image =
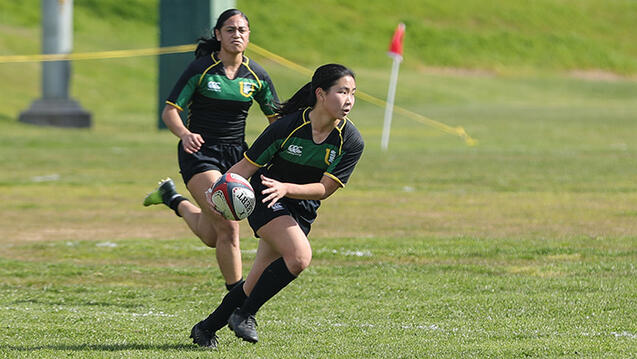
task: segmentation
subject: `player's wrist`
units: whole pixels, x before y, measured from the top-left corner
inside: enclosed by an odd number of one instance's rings
[[[185,129],[186,130],[180,131],[177,134],[177,135],[180,139],[184,140],[184,137],[188,136],[192,134],[189,130]]]

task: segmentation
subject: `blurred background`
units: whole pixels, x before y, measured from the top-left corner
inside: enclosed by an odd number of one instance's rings
[[[468,147],[461,137],[395,112],[388,153],[379,152],[383,107],[360,99],[352,116],[365,137],[368,149],[352,186],[363,198],[341,200],[366,206],[375,196],[388,207],[373,225],[394,233],[397,224],[422,231],[454,235],[467,232],[485,234],[542,232],[550,235],[596,233],[630,234],[635,230],[634,217],[614,217],[619,223],[600,221],[608,207],[635,214],[633,204],[611,196],[635,192],[635,107],[637,55],[634,26],[637,7],[634,1],[454,1],[340,2],[336,1],[302,2],[283,1],[253,2],[240,0],[235,4],[250,17],[252,43],[292,63],[312,70],[323,63],[340,62],[356,70],[359,91],[384,101],[392,62],[386,51],[397,23],[407,25],[395,105],[449,127],[461,127],[479,144]],[[92,225],[78,223],[83,216],[101,217],[100,224],[115,222],[104,236],[116,235],[122,222],[140,226],[159,212],[139,210],[137,198],[162,176],[178,177],[175,152],[176,140],[168,131],[158,131],[158,56],[127,57],[74,61],[69,94],[94,116],[92,129],[73,130],[25,125],[15,120],[41,93],[41,64],[37,62],[1,63],[0,138],[2,200],[7,204],[1,217],[4,238],[27,238],[43,231],[32,223],[33,218],[59,219],[46,227],[58,228],[43,236],[64,236],[86,226],[90,234]],[[157,48],[159,44],[159,1],[147,0],[123,3],[114,0],[75,0],[73,20],[73,53]],[[38,54],[41,48],[40,1],[0,2],[0,56]],[[249,49],[247,55],[263,65],[272,76],[281,99],[286,99],[310,77]],[[517,224],[528,216],[513,202],[514,212],[497,201],[513,192],[524,197],[539,193],[546,203],[530,213],[539,218],[538,228],[520,230]],[[254,138],[266,125],[255,105],[248,123],[248,136]],[[488,203],[468,205],[454,196],[469,191]],[[66,186],[74,191],[84,187],[86,192],[74,201],[58,188]],[[337,229],[351,235],[368,232],[361,227]],[[581,212],[557,223],[554,219],[565,216],[564,208]],[[443,196],[444,209],[434,207],[438,196]],[[104,213],[94,213],[86,208],[104,207]],[[479,223],[457,219],[469,216]],[[600,200],[579,197],[600,196]]]
[[[308,356],[325,357],[311,340],[337,346],[345,357],[377,356],[404,351],[407,357],[551,357],[575,355],[633,357],[636,328],[637,165],[637,2],[632,0],[535,0],[257,1],[237,0],[235,5],[249,16],[252,46],[246,54],[269,71],[281,99],[287,99],[310,78],[297,67],[312,69],[330,61],[344,64],[356,71],[359,96],[351,117],[366,141],[366,150],[349,184],[323,204],[311,236],[316,258],[304,284],[281,296],[276,318],[264,325],[280,337],[277,347],[234,348],[229,357],[250,349],[254,357],[294,357],[295,350],[310,350]],[[158,129],[158,56],[139,56],[72,61],[70,95],[92,114],[92,127],[79,129],[35,126],[17,121],[20,113],[41,95],[41,62],[6,62],[7,56],[40,54],[42,44],[40,0],[0,1],[0,265],[0,307],[9,308],[2,321],[0,336],[17,357],[33,348],[58,354],[65,351],[131,350],[143,358],[149,351],[182,350],[183,328],[208,309],[207,295],[221,283],[213,255],[164,207],[143,208],[140,203],[159,179],[171,176],[184,192],[177,164],[177,139],[168,131]],[[159,1],[74,0],[73,53],[159,48]],[[386,51],[395,28],[401,22],[407,26],[395,102],[405,112],[394,111],[388,151],[380,151],[384,109],[392,61]],[[106,347],[85,347],[82,330],[96,330],[85,321],[107,320],[118,331],[97,333]],[[246,131],[250,143],[268,123],[256,105],[252,107]],[[243,257],[249,264],[255,247],[250,229],[242,222]],[[343,277],[365,303],[378,303],[362,313],[340,281]],[[127,346],[121,341],[144,342],[147,331],[164,333],[153,347]],[[313,298],[280,322],[296,296],[305,295],[310,290]],[[26,330],[41,334],[34,347],[19,343]],[[135,311],[143,329],[129,326],[127,318],[110,316]],[[20,322],[22,317],[46,322],[44,328]],[[475,143],[444,129],[463,129]],[[58,328],[74,339],[53,335],[46,328]],[[311,334],[289,341],[289,330]],[[149,311],[173,315],[140,317]]]

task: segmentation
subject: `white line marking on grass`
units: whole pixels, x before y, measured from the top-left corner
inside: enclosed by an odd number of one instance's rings
[[[628,149],[628,147],[626,143],[614,143],[610,145],[611,148],[616,150],[627,151]]]
[[[48,182],[57,181],[59,180],[61,176],[58,174],[49,174],[51,175],[35,176],[31,177],[31,181],[34,182],[38,183],[41,182]]]
[[[134,317],[145,317],[149,316],[158,317],[175,317],[175,315],[167,314],[161,311],[157,313],[154,313],[152,310],[146,313],[118,313],[121,314],[125,315],[129,314],[133,316]]]
[[[97,247],[105,247],[112,248],[117,247],[117,244],[109,241],[105,242],[101,242],[96,244]]]
[[[372,255],[371,251],[347,251],[342,253],[343,255],[348,256],[367,257],[371,257]]]
[[[367,257],[369,257],[373,256],[372,252],[368,250],[357,250],[353,251],[349,250],[346,250],[342,248],[340,250],[324,248],[322,248],[315,251],[318,253],[328,253],[345,256]]]
[[[401,328],[404,329],[421,329],[431,331],[439,331],[446,332],[446,331],[435,324],[430,324],[432,325],[415,325],[417,326],[411,325],[402,325]]]
[[[620,333],[615,332],[611,332],[611,335],[613,335],[616,337],[627,337],[631,339],[637,339],[637,334],[630,333],[626,331],[624,331]]]
[[[316,322],[312,324],[319,327],[324,325],[334,327],[346,327],[369,328],[375,328],[380,326],[378,324],[368,323],[352,323],[332,322],[329,319],[327,323],[321,322]],[[416,329],[430,331],[439,331],[444,333],[448,333],[452,332],[455,333],[459,331],[458,327],[450,330],[446,330],[441,328],[436,324],[426,325],[410,325],[400,325],[398,328],[406,330]],[[269,320],[263,322],[266,324],[271,324],[279,326],[288,324],[288,322],[280,320]],[[294,323],[299,323],[301,320],[295,320]],[[381,325],[380,327],[386,328],[386,325]]]

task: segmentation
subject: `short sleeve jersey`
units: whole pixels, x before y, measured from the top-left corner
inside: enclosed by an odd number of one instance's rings
[[[272,82],[269,76],[261,66],[244,56],[243,61],[236,74],[235,78],[231,80],[226,76],[223,63],[218,59],[216,53],[193,60],[183,73],[165,102],[181,110],[187,107],[189,111],[188,120],[186,124],[190,131],[201,134],[205,138],[220,143],[243,143],[245,135],[245,122],[253,100],[258,102],[263,113],[269,118],[276,116],[278,98]]]
[[[364,144],[362,136],[349,118],[342,119],[322,143],[315,143],[312,136],[312,129],[309,117],[310,108],[285,116],[269,125],[244,155],[247,160],[257,166],[262,168],[265,175],[280,181],[303,184],[319,182],[324,174],[337,181],[341,187],[346,184],[363,152]]]

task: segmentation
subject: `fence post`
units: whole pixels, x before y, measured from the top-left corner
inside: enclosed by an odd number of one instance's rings
[[[227,9],[235,6],[235,0],[161,0],[159,11],[160,47],[183,45],[195,43],[196,39],[202,36],[210,36],[210,32],[220,14]],[[194,58],[194,53],[181,53],[177,54],[163,54],[159,56],[159,78],[157,127],[161,129],[166,127],[161,119],[161,115],[166,100],[180,75]],[[184,123],[189,109],[185,108],[181,115]]]

